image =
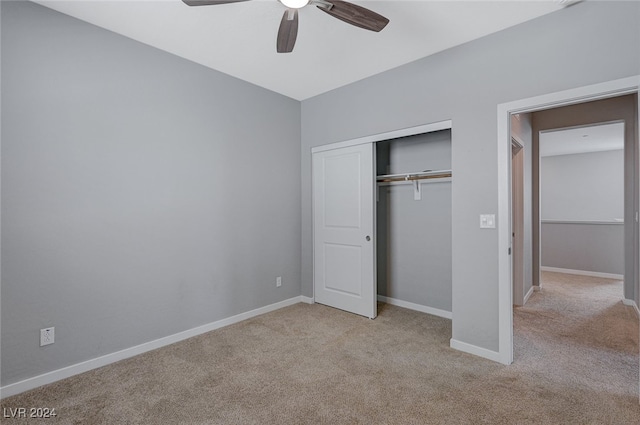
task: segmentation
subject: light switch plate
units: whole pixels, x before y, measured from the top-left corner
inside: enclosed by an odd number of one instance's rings
[[[495,214],[481,214],[480,217],[480,228],[495,228]]]

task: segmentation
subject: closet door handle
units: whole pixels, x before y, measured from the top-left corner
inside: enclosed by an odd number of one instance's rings
[[[368,234],[365,239],[367,240],[365,241],[370,241],[371,239],[371,238]]]

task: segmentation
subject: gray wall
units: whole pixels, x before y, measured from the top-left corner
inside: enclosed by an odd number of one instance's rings
[[[622,221],[624,214],[624,150],[596,152],[540,157],[540,165],[541,247],[541,266],[624,275],[624,225],[620,223],[612,223],[617,220]],[[587,221],[587,223],[575,223],[575,221]]]
[[[511,136],[523,145],[524,154],[523,167],[523,272],[524,276],[523,295],[527,295],[533,284],[532,232],[532,178],[533,154],[532,115],[529,113],[513,114],[510,121],[511,127]]]
[[[624,150],[615,150],[614,151],[594,152],[565,155],[545,156],[540,158],[540,179],[541,185],[540,198],[541,216],[542,220],[596,220],[604,221],[623,220],[624,212]]]
[[[595,224],[552,222],[543,222],[541,228],[541,261],[543,266],[566,269],[623,275],[624,271],[624,224]]]
[[[498,243],[496,230],[479,229],[479,214],[497,212],[498,200],[496,161],[497,155],[497,104],[547,93],[640,74],[640,50],[633,48],[640,39],[640,2],[583,2],[554,13],[366,79],[305,101],[302,106],[302,293],[312,295],[311,147],[452,118],[452,167],[455,171],[452,193],[452,304],[453,314],[452,335],[456,340],[494,351],[498,350]]]
[[[625,198],[624,215],[624,298],[631,300],[636,299],[637,294],[638,282],[632,279],[638,267],[638,224],[635,220],[635,213],[638,209],[638,189],[634,163],[639,153],[638,148],[638,98],[636,94],[622,96],[535,112],[532,115],[534,158],[539,156],[539,139],[541,131],[594,124],[615,121],[624,121],[625,125],[624,158],[623,162],[624,172],[624,194]],[[540,224],[540,208],[539,204],[540,196],[540,161],[535,161],[533,172],[533,255],[533,281],[536,286],[539,281],[538,271],[541,264]]]
[[[377,274],[378,294],[396,299],[451,312],[451,182],[440,180],[423,180],[420,200],[414,200],[413,184],[380,186],[378,190],[377,217]],[[451,131],[446,130],[377,143],[377,175],[416,172],[428,170],[451,170]]]
[[[2,381],[4,385],[300,295],[300,103],[31,3],[2,2]],[[56,344],[38,347],[40,327],[56,327]],[[283,276],[282,288],[275,288],[275,276]]]

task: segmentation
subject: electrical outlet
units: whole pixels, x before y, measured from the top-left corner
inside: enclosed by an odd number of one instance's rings
[[[55,340],[55,327],[51,327],[49,328],[41,329],[40,332],[40,346],[44,346],[46,345],[53,344]]]
[[[282,279],[281,277],[277,277],[276,280],[276,287],[281,287],[282,283]]]

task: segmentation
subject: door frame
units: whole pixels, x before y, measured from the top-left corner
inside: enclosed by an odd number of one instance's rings
[[[415,126],[367,136],[328,144],[311,148],[311,154],[319,152],[347,147],[393,139],[410,136],[442,130],[451,129],[452,127],[452,120],[446,120],[442,121]]]
[[[372,144],[381,141],[443,130],[452,129],[452,120],[444,120],[420,125],[362,137],[328,144],[311,148],[312,158],[314,153],[337,149],[365,144]],[[374,294],[377,299],[377,280],[375,270],[376,266],[375,249],[374,250],[374,289]],[[313,293],[311,302],[315,302],[315,264],[312,264],[313,285]],[[312,225],[312,258],[315,258],[315,234],[314,225]],[[313,204],[313,193],[312,195],[312,224],[314,224],[316,219],[314,211],[315,207]],[[374,233],[376,224],[374,219]],[[377,240],[374,234],[374,242]],[[313,177],[313,168],[311,171]],[[375,219],[375,210],[373,212]]]
[[[580,103],[628,94],[638,93],[640,85],[640,75],[634,76],[552,93],[518,100],[497,105],[497,137],[498,204],[497,219],[498,243],[498,320],[499,341],[498,362],[509,365],[513,362],[513,316],[511,262],[509,251],[511,243],[511,233],[510,229],[511,215],[510,183],[511,179],[511,137],[510,120],[511,114],[534,112],[540,110]],[[640,257],[636,251],[634,257],[637,261]],[[636,271],[634,279],[637,283],[638,277]]]

